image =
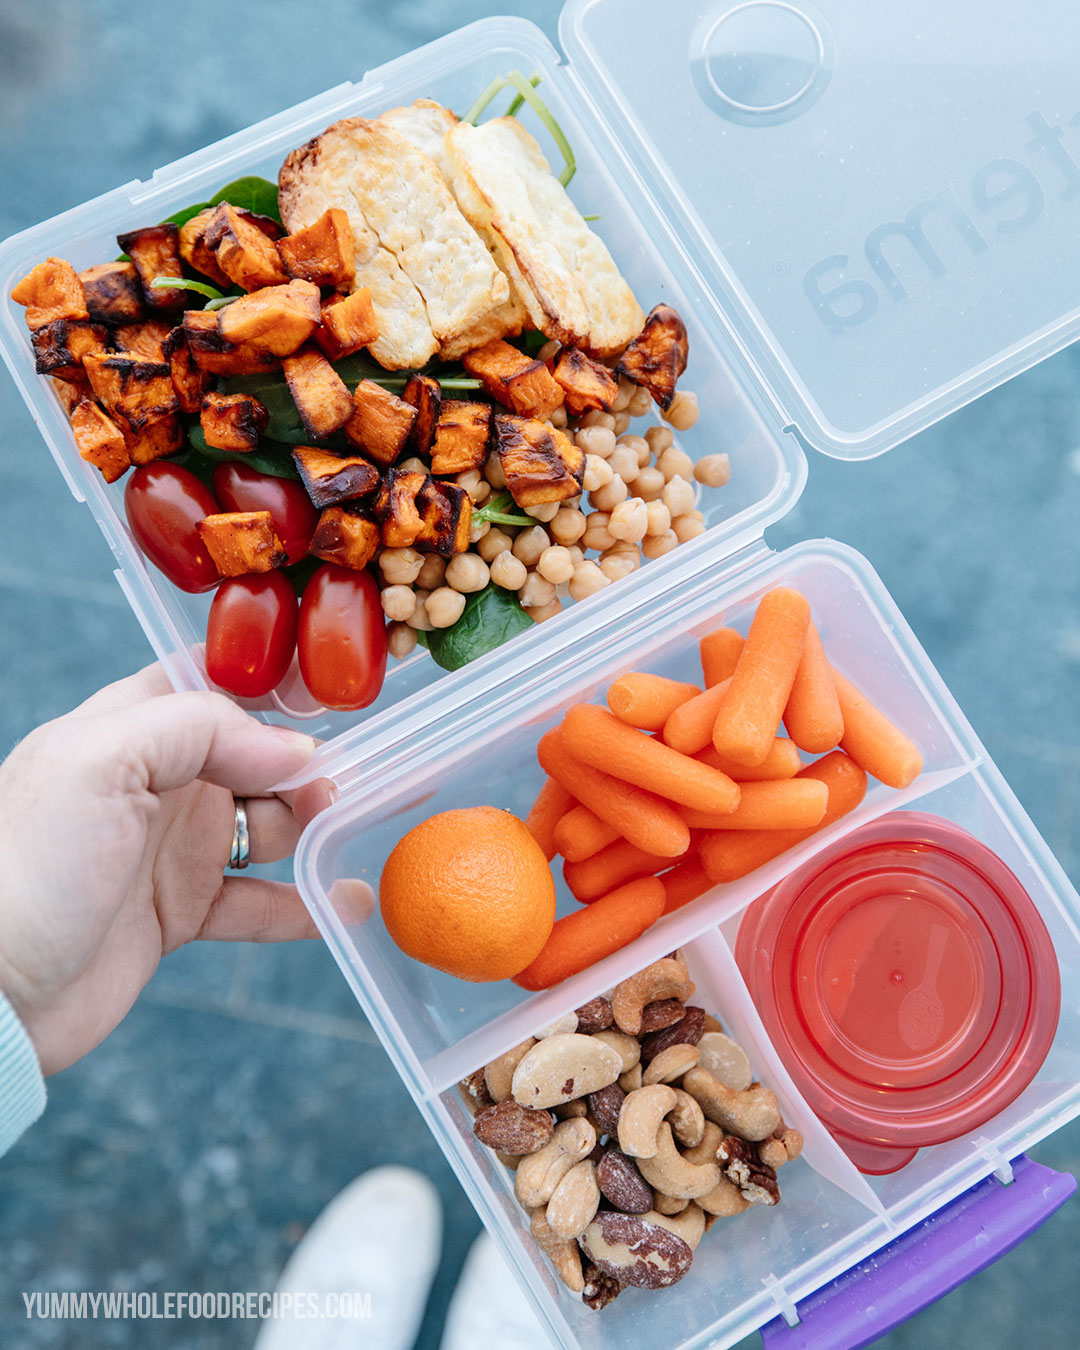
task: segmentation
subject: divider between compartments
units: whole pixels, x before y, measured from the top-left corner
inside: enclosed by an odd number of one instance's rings
[[[718,1016],[725,1028],[750,1056],[756,1078],[776,1093],[781,1105],[785,1122],[804,1134],[803,1159],[820,1175],[845,1192],[886,1223],[887,1211],[872,1188],[814,1114],[795,1085],[767,1033],[735,961],[733,951],[719,931],[714,930],[704,934],[683,950],[691,974],[697,987],[693,1002]]]

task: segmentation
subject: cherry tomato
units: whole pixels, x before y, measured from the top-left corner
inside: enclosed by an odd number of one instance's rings
[[[217,464],[212,475],[213,492],[223,511],[269,511],[275,531],[282,543],[290,564],[297,562],[305,556],[319,516],[301,482],[264,474],[239,461],[222,461]]]
[[[372,703],[380,692],[385,675],[387,643],[385,622],[377,584],[369,572],[351,570],[332,563],[319,567],[306,586],[300,606],[298,645],[300,670],[307,689],[321,704],[334,709],[361,709]]]
[[[155,462],[135,469],[128,479],[125,494],[125,511],[134,537],[147,558],[179,588],[189,593],[203,592],[215,587],[221,578],[195,527],[205,516],[218,513],[219,507],[209,489],[191,472],[177,465]]]
[[[296,646],[298,601],[293,587],[279,571],[229,578],[220,585],[211,605],[207,626],[206,665],[208,675],[220,687],[243,697],[252,698],[261,697],[275,688],[288,671]]]

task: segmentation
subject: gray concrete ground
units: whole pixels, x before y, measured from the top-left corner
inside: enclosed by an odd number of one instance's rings
[[[345,1182],[373,1164],[398,1160],[424,1169],[440,1186],[448,1221],[446,1251],[419,1345],[437,1346],[443,1310],[477,1221],[326,952],[310,944],[291,948],[201,946],[169,957],[127,1020],[104,1047],[52,1082],[49,1113],[0,1165],[0,1345],[18,1347],[246,1346],[250,1327],[157,1323],[151,1337],[134,1322],[72,1327],[22,1321],[19,1290],[35,1288],[267,1288],[306,1225]],[[882,459],[851,466],[813,458],[810,487],[772,542],[827,535],[852,542],[873,561],[972,721],[1075,881],[1080,879],[1080,698],[1080,353],[1068,351]],[[324,0],[315,8],[291,2],[116,6],[97,0],[0,2],[0,237],[129,179],[491,10],[486,0],[419,0],[398,4]],[[0,749],[151,655],[110,574],[111,558],[88,513],[72,502],[8,379],[0,379],[4,487],[0,495]],[[1073,1202],[1022,1248],[882,1342],[890,1348],[1076,1344],[1080,1202]],[[1073,1124],[1040,1146],[1034,1155],[1055,1167],[1080,1170],[1080,1126]],[[535,1],[502,5],[555,32],[555,7]],[[366,1128],[371,1120],[394,1121],[393,1133]]]

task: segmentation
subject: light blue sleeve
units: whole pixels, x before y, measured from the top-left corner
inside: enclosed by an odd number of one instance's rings
[[[30,1125],[43,1113],[46,1101],[45,1084],[32,1043],[10,1004],[0,992],[0,1155],[4,1154]]]

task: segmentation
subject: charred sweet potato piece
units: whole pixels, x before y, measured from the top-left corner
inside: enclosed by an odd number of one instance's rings
[[[270,511],[234,512],[210,515],[198,522],[197,529],[207,550],[221,575],[225,577],[267,572],[286,563],[286,554],[274,530]]]
[[[137,355],[146,360],[158,362],[165,360],[164,344],[172,329],[172,325],[165,321],[152,319],[145,321],[121,325],[114,329],[113,336],[117,349]]]
[[[564,391],[566,409],[572,416],[579,416],[590,410],[609,411],[618,395],[619,389],[617,381],[608,368],[593,360],[578,348],[564,348],[558,356],[553,375],[554,379]]]
[[[179,231],[177,225],[166,223],[134,230],[117,236],[117,242],[122,251],[130,255],[136,271],[146,305],[152,311],[181,309],[190,302],[190,292],[170,287],[158,288],[151,285],[154,278],[163,276],[181,278],[183,273],[179,244]]]
[[[227,394],[210,391],[203,398],[200,411],[200,422],[207,444],[215,448],[236,453],[249,453],[257,448],[259,437],[268,424],[269,416],[266,407],[253,395],[242,393]]]
[[[483,467],[488,457],[492,425],[492,406],[486,403],[447,399],[442,402],[436,429],[431,461],[432,473],[436,475],[452,475]]]
[[[83,366],[96,397],[112,415],[122,417],[135,432],[150,422],[173,414],[179,407],[168,364],[143,360],[137,356],[119,353],[107,354],[92,353],[83,358]]]
[[[342,457],[327,451],[313,447],[300,446],[293,450],[292,457],[313,505],[317,507],[325,507],[367,496],[375,492],[380,482],[378,472],[368,461],[359,457]]]
[[[421,514],[421,527],[411,544],[420,552],[434,552],[446,557],[468,550],[472,510],[472,502],[466,490],[456,485],[427,478],[415,502]]]
[[[298,411],[306,434],[313,439],[323,439],[342,427],[352,416],[354,408],[352,396],[344,382],[321,352],[310,345],[283,360],[285,378]]]
[[[145,309],[142,290],[135,267],[131,262],[108,262],[88,268],[78,275],[83,286],[86,306],[90,317],[96,321],[114,324],[125,324],[138,322],[144,317]]]
[[[223,203],[214,208],[213,213],[203,226],[204,245],[213,250],[217,267],[233,283],[248,291],[285,283],[289,280],[273,240],[250,218],[228,203]]]
[[[322,325],[315,333],[316,340],[329,359],[335,361],[355,352],[375,341],[379,334],[369,287],[362,287],[347,296],[332,295],[322,304]]]
[[[497,448],[509,491],[518,505],[524,507],[559,501],[577,496],[581,492],[584,472],[584,453],[563,432],[537,420],[509,414],[497,414],[494,419]]]
[[[132,463],[121,430],[97,404],[90,400],[83,400],[71,411],[70,420],[80,456],[98,468],[108,484],[122,477]]]
[[[362,570],[372,561],[382,541],[379,524],[341,506],[331,506],[322,511],[309,547],[309,553],[314,556],[356,570]]]
[[[496,401],[518,414],[545,419],[564,402],[564,394],[542,361],[529,357],[502,339],[495,339],[463,356],[463,364],[468,372],[481,380],[487,390]]]
[[[162,345],[163,356],[170,366],[170,374],[181,412],[188,414],[198,414],[201,409],[203,396],[209,387],[211,378],[209,373],[200,369],[195,362],[188,345],[183,327],[179,325],[169,332]]]
[[[135,429],[121,418],[116,419],[124,437],[127,450],[132,463],[138,465],[146,464],[181,452],[186,444],[182,427],[178,415],[170,414],[163,417],[152,418]]]
[[[320,286],[347,291],[355,278],[355,257],[353,233],[345,210],[330,208],[312,224],[277,241],[278,252],[290,276],[310,281]]]
[[[77,375],[64,379],[53,377],[50,382],[57,397],[69,418],[75,407],[84,400],[94,401],[93,391],[83,370]]]
[[[390,469],[383,482],[373,511],[381,525],[381,538],[385,547],[410,547],[423,527],[418,498],[429,478],[425,473],[418,471]]]
[[[215,251],[206,242],[205,233],[207,225],[215,215],[217,207],[207,207],[179,227],[178,245],[181,257],[193,269],[224,290],[233,285],[230,279],[218,266]]]
[[[62,259],[50,257],[37,265],[17,283],[11,292],[11,299],[26,308],[25,316],[28,328],[32,331],[44,325],[60,319],[80,320],[89,318],[83,285],[71,264]]]
[[[223,339],[234,344],[246,344],[279,357],[289,356],[306,342],[320,322],[319,290],[314,284],[304,281],[292,281],[285,285],[271,285],[240,298],[218,311],[220,332]]]
[[[442,403],[442,393],[440,383],[432,377],[414,374],[408,380],[402,393],[402,400],[418,410],[408,442],[408,447],[416,454],[427,455],[431,449]]]
[[[641,333],[627,347],[616,366],[616,373],[624,375],[633,382],[646,388],[659,406],[666,410],[670,405],[675,392],[677,380],[685,370],[688,356],[688,337],[685,325],[677,312],[670,305],[658,304],[650,312]]]
[[[93,353],[106,354],[106,327],[88,320],[58,319],[32,330],[31,339],[37,373],[65,379],[76,379],[83,374],[82,358]]]
[[[365,379],[358,384],[353,396],[354,412],[344,428],[346,437],[372,458],[386,466],[393,465],[404,449],[417,416],[417,409],[373,381]]]
[[[195,364],[202,370],[210,374],[229,375],[252,374],[280,368],[281,360],[272,353],[247,343],[235,344],[224,340],[220,330],[220,311],[190,310],[185,312],[182,326],[187,344]]]

